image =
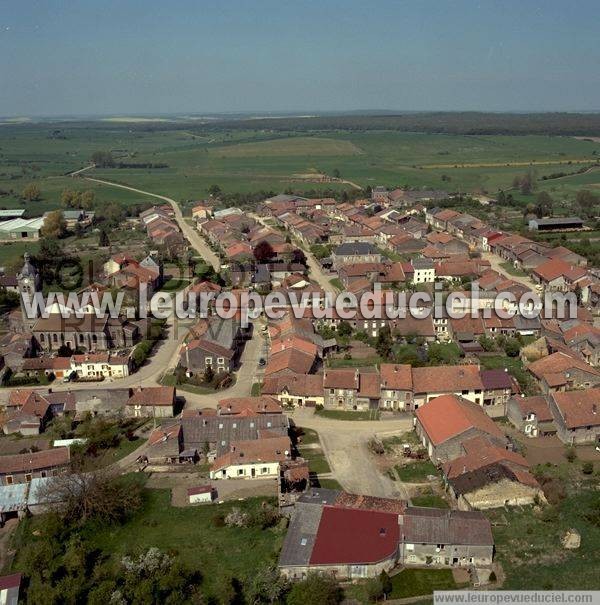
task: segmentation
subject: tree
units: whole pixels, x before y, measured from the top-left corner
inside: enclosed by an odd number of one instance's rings
[[[383,593],[386,597],[390,595],[393,589],[393,584],[391,579],[385,570],[382,570],[381,575],[380,573],[379,579],[381,583]]]
[[[208,193],[213,197],[218,197],[222,192],[221,187],[216,184],[212,184],[207,190]]]
[[[99,244],[98,242],[99,247],[107,247],[111,244],[110,243],[107,232],[103,227],[100,231],[99,238]]]
[[[342,320],[339,324],[337,330],[339,336],[343,337],[347,337],[351,335],[352,333],[352,327],[349,322]]]
[[[341,175],[340,170],[336,168],[332,171],[333,178],[339,179]]]
[[[511,357],[515,357],[519,355],[520,350],[521,346],[519,341],[515,338],[507,338],[504,344],[504,350],[507,356]]]
[[[337,605],[341,602],[343,595],[342,591],[336,580],[332,576],[313,573],[309,573],[305,579],[294,584],[286,600],[287,605]]]
[[[32,183],[24,187],[22,191],[21,196],[24,200],[29,201],[39,201],[41,198],[41,190],[37,185]]]
[[[94,204],[95,200],[95,192],[92,190],[86,190],[81,193],[80,198],[80,204],[82,208],[88,210],[92,208]]]
[[[384,326],[384,327],[380,329],[376,342],[375,346],[379,355],[384,359],[388,359],[391,355],[393,342],[390,329],[388,326]]]
[[[49,504],[65,522],[75,525],[93,519],[108,522],[119,522],[141,506],[141,494],[139,488],[135,485],[125,482],[118,476],[112,475],[108,470],[100,470],[90,471],[81,467],[78,472],[51,477],[40,490],[41,499]]]
[[[104,168],[110,168],[115,166],[115,162],[111,152],[107,151],[97,151],[92,154],[91,160],[93,164],[97,167]]]
[[[306,256],[303,250],[297,248],[292,251],[292,257],[291,259],[292,263],[296,263],[301,264],[305,266],[307,265],[307,261]]]
[[[41,234],[45,237],[57,239],[63,237],[66,231],[66,225],[62,211],[58,210],[47,213],[41,230]]]
[[[283,597],[289,589],[289,584],[286,578],[280,574],[277,568],[273,566],[264,566],[255,572],[245,590],[246,601],[251,605],[272,604],[281,602]]]
[[[213,370],[211,366],[207,364],[204,374],[204,381],[207,383],[212,383],[213,380],[215,375]]]
[[[276,255],[272,247],[268,241],[264,240],[257,245],[254,249],[253,253],[256,260],[260,262],[266,262],[272,259]]]
[[[554,199],[545,191],[541,191],[537,196],[536,201],[534,208],[534,212],[537,218],[542,218],[545,216],[550,216],[552,215]]]

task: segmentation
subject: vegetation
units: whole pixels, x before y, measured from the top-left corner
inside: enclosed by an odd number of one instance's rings
[[[438,471],[431,461],[426,460],[424,461],[417,461],[402,465],[396,465],[394,468],[400,480],[409,483],[418,483],[426,481],[429,475],[438,476]]]
[[[316,414],[327,418],[341,420],[352,420],[356,421],[369,420],[379,420],[379,410],[357,411],[336,410],[322,409],[316,411]]]
[[[17,553],[11,569],[22,571],[25,577],[23,588],[25,602],[54,604],[87,602],[96,604],[112,602],[127,603],[203,603],[210,599],[220,603],[229,603],[244,596],[260,604],[269,586],[276,584],[272,568],[284,533],[280,524],[263,529],[262,523],[230,528],[215,521],[228,515],[234,507],[250,517],[258,519],[264,509],[262,498],[213,507],[171,508],[169,491],[142,489],[143,476],[136,474],[121,478],[121,488],[140,495],[139,507],[132,508],[123,519],[116,521],[88,517],[72,521],[56,512],[25,519],[19,525],[15,538]],[[280,590],[283,595],[288,586],[280,582]]]
[[[450,569],[406,569],[391,577],[392,583],[392,590],[390,594],[390,598],[397,599],[423,595],[429,595],[438,590],[454,590],[458,588]]]

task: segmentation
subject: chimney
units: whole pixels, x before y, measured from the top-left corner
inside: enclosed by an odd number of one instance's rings
[[[592,412],[594,415],[597,414],[597,405],[598,404],[594,403],[592,405]]]

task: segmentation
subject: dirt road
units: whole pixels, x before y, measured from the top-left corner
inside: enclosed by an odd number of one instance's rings
[[[377,467],[373,455],[368,451],[367,443],[375,435],[381,436],[409,431],[412,427],[412,418],[408,416],[399,419],[380,421],[347,421],[324,418],[314,414],[312,410],[305,408],[298,408],[292,412],[291,417],[296,425],[312,429],[318,432],[321,444],[334,476],[345,490],[354,493],[385,497],[408,499],[408,494],[402,483],[393,481],[381,473]]]

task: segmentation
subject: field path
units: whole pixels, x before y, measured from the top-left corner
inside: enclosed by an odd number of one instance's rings
[[[203,237],[192,227],[186,222],[182,214],[180,207],[174,199],[158,194],[142,190],[129,186],[105,180],[89,177],[84,177],[86,180],[131,191],[137,193],[155,198],[166,202],[171,205],[174,211],[176,220],[183,234],[206,261],[210,263],[217,272],[220,270],[220,261],[217,256],[207,244]]]

